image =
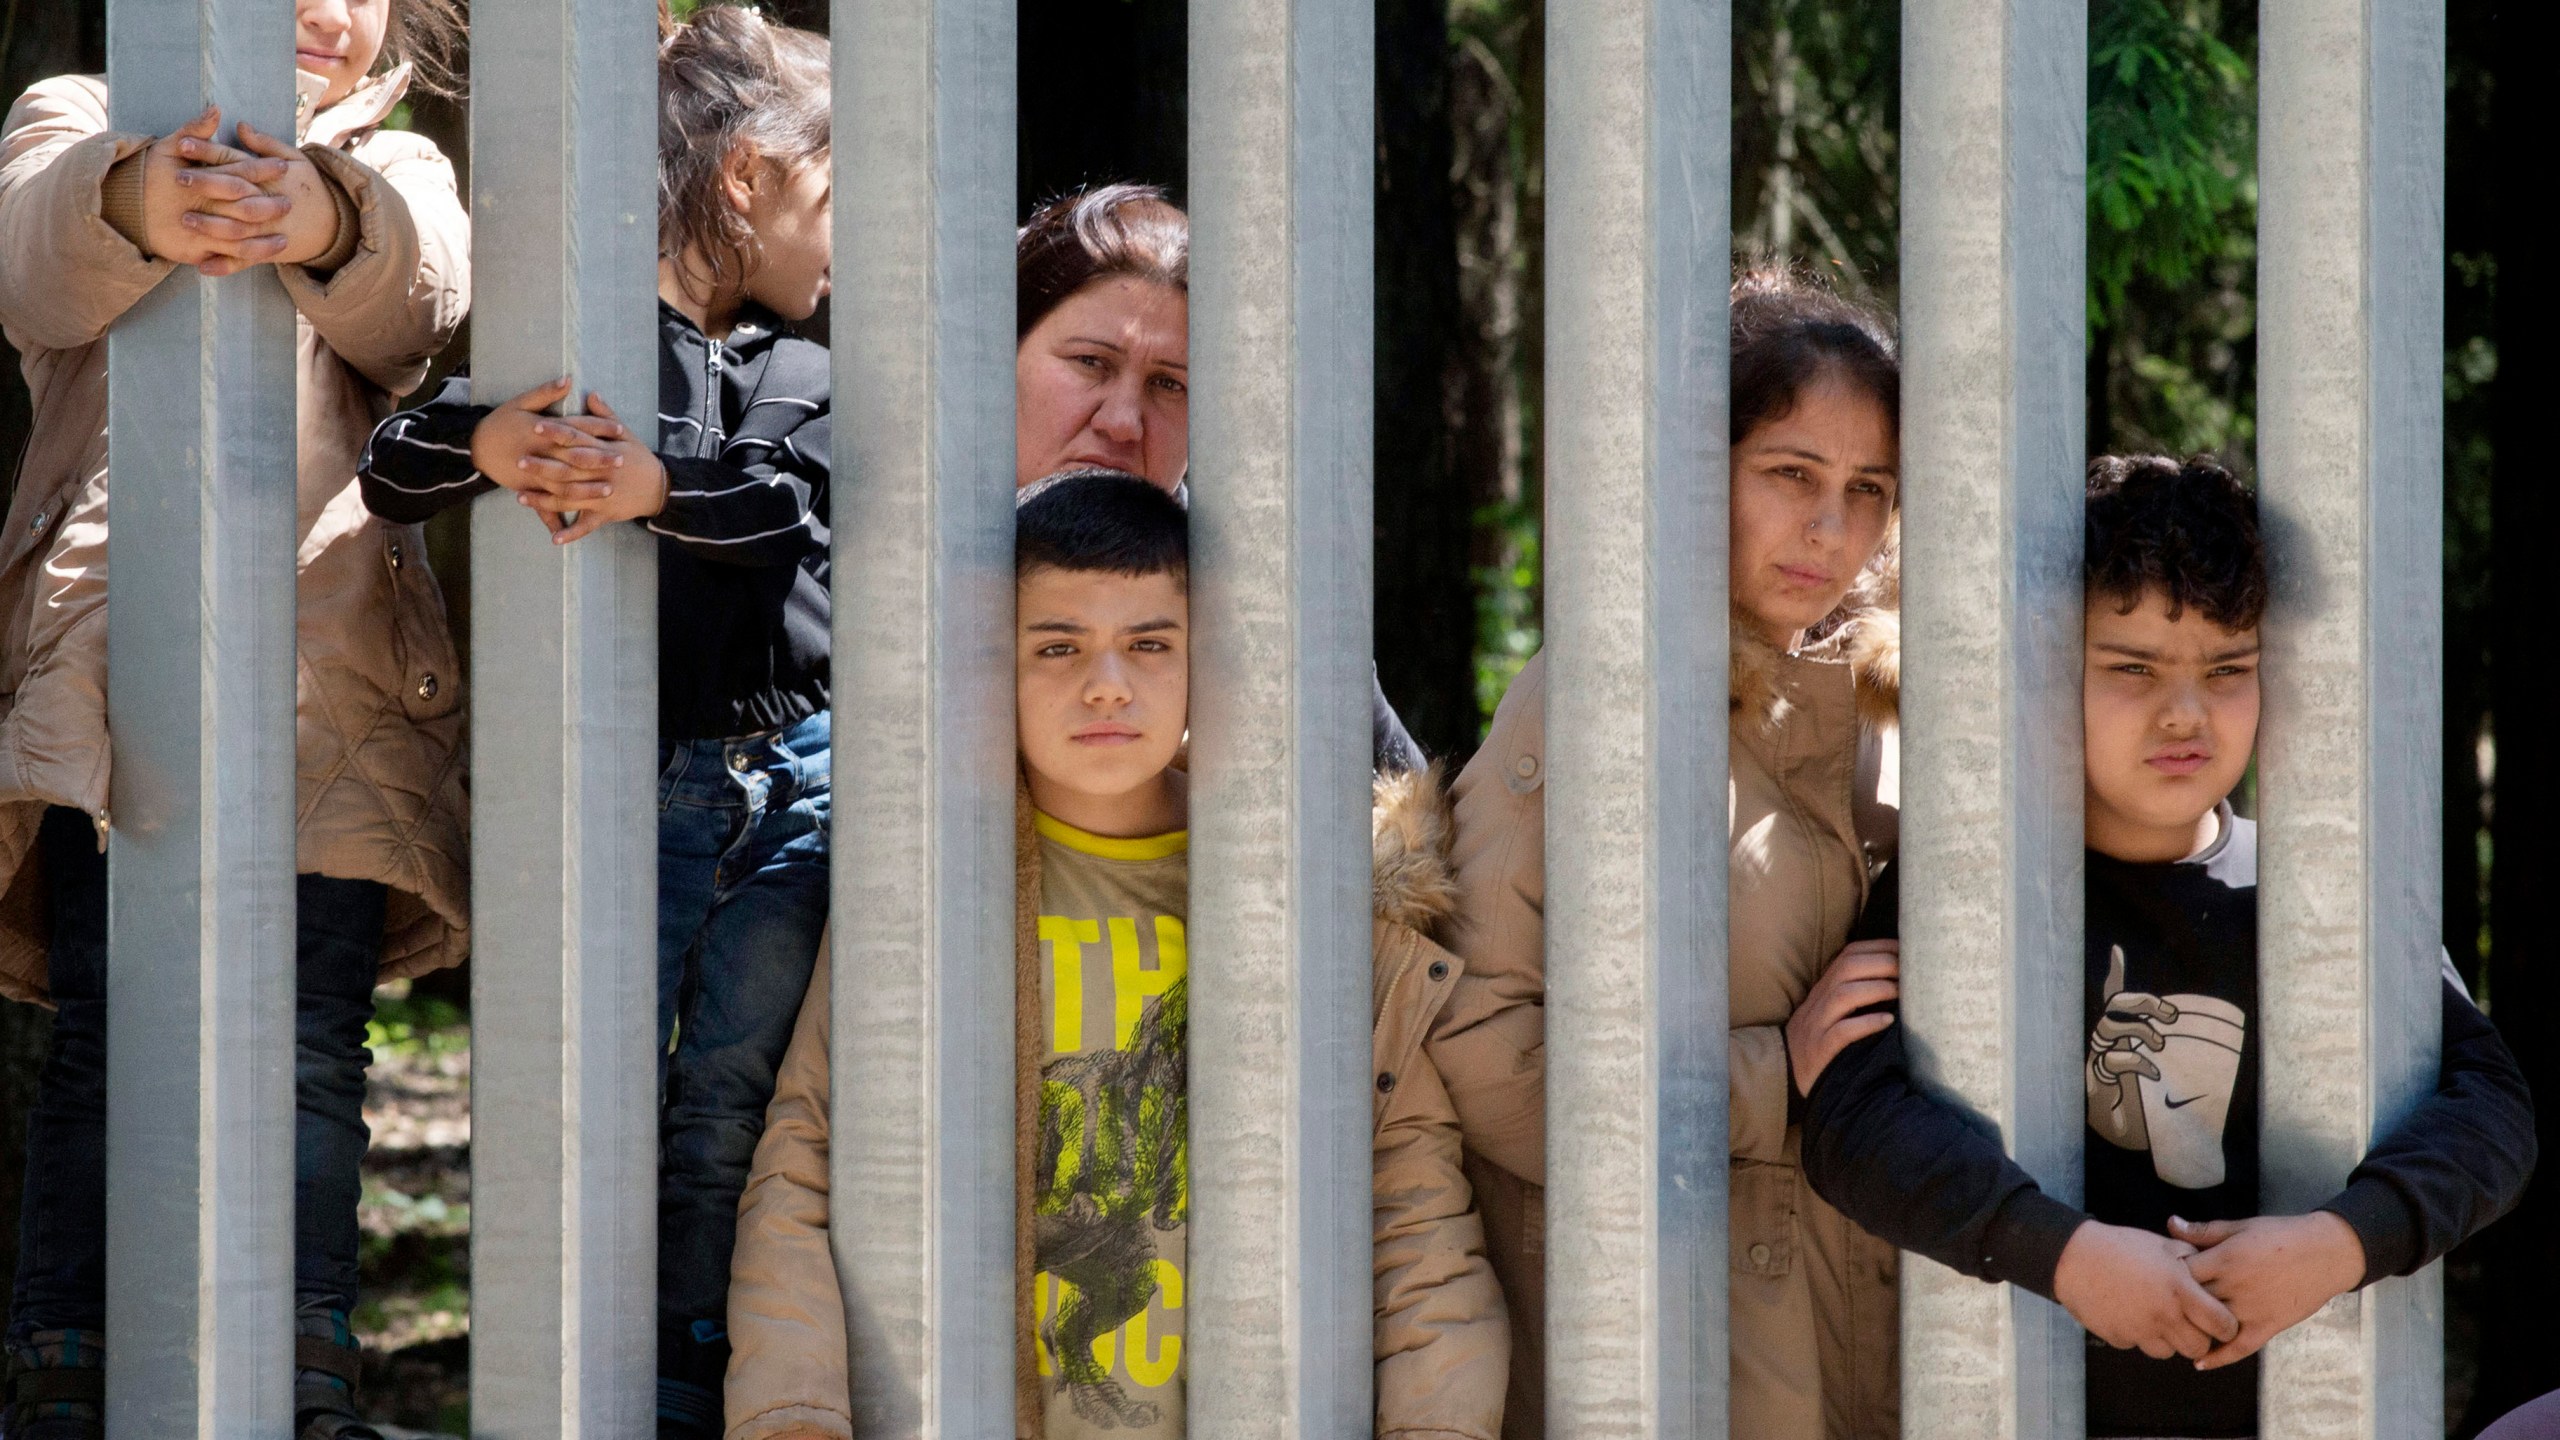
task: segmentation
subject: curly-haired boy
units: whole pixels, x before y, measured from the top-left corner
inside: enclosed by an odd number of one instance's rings
[[[1820,1195],[1874,1233],[1971,1276],[2021,1285],[2062,1304],[2091,1332],[2086,1393],[2090,1436],[2240,1437],[2258,1432],[2256,1351],[2340,1293],[2424,1266],[2516,1203],[2534,1162],[2532,1103],[2513,1057],[2445,965],[2438,1088],[2368,1153],[2338,1193],[2309,1215],[2260,1215],[2256,828],[2228,804],[2249,763],[2260,718],[2258,626],[2269,594],[2254,501],[2226,469],[2208,460],[2109,457],[2093,464],[2088,482],[2084,693],[2086,836],[2084,1211],[2044,1194],[1988,1134],[1912,1082],[1898,1025],[1841,1045],[1860,1001],[1892,992],[1835,987],[1834,1004],[1809,1003],[1790,1026],[1790,1044],[1822,1066],[1805,1100],[1804,1171]],[[1892,936],[1897,888],[1890,872],[1876,884],[1862,935]]]

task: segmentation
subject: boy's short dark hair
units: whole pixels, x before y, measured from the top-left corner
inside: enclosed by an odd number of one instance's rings
[[[2086,485],[2084,576],[2088,595],[2113,599],[2126,614],[2139,606],[2146,591],[2163,596],[2173,621],[2191,606],[2218,627],[2236,632],[2256,628],[2269,599],[2266,562],[2254,497],[2222,462],[2201,453],[2182,462],[2162,455],[2104,456],[2091,462]]]
[[[1054,475],[1025,488],[1017,498],[1016,576],[1044,566],[1072,572],[1101,572],[1133,577],[1168,574],[1187,589],[1188,548],[1187,513],[1170,494],[1138,476],[1117,470],[1089,469]]]

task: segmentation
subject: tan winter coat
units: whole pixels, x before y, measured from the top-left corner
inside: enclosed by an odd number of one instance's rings
[[[1404,1440],[1494,1440],[1500,1432],[1510,1341],[1504,1303],[1485,1255],[1484,1233],[1460,1167],[1457,1119],[1422,1042],[1461,977],[1462,964],[1431,937],[1449,918],[1456,896],[1446,857],[1450,820],[1434,774],[1379,779],[1374,805],[1373,1172],[1376,1435]],[[727,1440],[813,1435],[850,1440],[845,1314],[828,1239],[828,968],[822,960],[801,1011],[742,1202],[728,1309],[732,1358],[726,1381]],[[1032,1184],[1017,1183],[1017,1440],[1041,1440],[1038,1376],[1031,1370]],[[1017,805],[1017,993],[1038,994],[1036,930],[1040,869],[1027,799]],[[1029,1025],[1017,1028],[1017,1115],[1035,1118],[1040,1049],[1036,1006]],[[1037,1122],[1018,1126],[1018,1167],[1024,1171]]]
[[[1890,609],[1865,609],[1808,652],[1790,657],[1735,630],[1730,758],[1729,946],[1731,1434],[1755,1440],[1891,1440],[1898,1435],[1896,1252],[1849,1223],[1806,1187],[1799,1166],[1782,1025],[1843,944],[1894,837],[1893,708],[1898,689],[1898,624]],[[1484,744],[1456,782],[1456,863],[1462,892],[1454,944],[1469,966],[1429,1045],[1465,1127],[1471,1178],[1515,1323],[1507,1438],[1543,1434],[1544,1316],[1543,733],[1546,674],[1541,655],[1513,681]]]
[[[406,68],[377,79],[310,120],[304,150],[345,196],[360,228],[351,257],[332,272],[273,267],[299,313],[297,728],[297,870],[382,882],[390,889],[382,978],[395,978],[458,962],[466,950],[466,829],[460,676],[442,601],[416,527],[390,526],[367,514],[353,479],[362,446],[394,397],[416,389],[468,307],[468,226],[447,160],[423,137],[378,128],[407,87]],[[174,268],[147,256],[103,217],[101,187],[110,169],[152,139],[109,130],[105,84],[95,77],[60,77],[35,85],[14,105],[0,134],[0,324],[21,355],[34,406],[32,435],[0,535],[0,996],[41,1001],[45,990],[45,915],[33,841],[47,805],[80,807],[108,828],[106,331]]]

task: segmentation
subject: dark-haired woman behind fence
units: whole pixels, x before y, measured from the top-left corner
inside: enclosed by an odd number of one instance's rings
[[[1072,192],[1040,206],[1017,234],[1017,488],[1068,470],[1103,467],[1140,475],[1188,500],[1188,218],[1157,186],[1121,183]],[[1372,677],[1373,760],[1379,771],[1400,774],[1422,769],[1425,759]]]
[[[1757,269],[1742,275],[1732,292],[1729,964],[1731,1430],[1754,1440],[1889,1440],[1898,1433],[1896,1254],[1814,1197],[1799,1173],[1788,1020],[1802,1005],[1817,1009],[1891,968],[1858,950],[1836,965],[1873,873],[1894,847],[1899,362],[1883,318],[1785,269]],[[1515,1349],[1506,1436],[1543,1434],[1544,922],[1544,657],[1513,681],[1486,741],[1455,783],[1463,988],[1430,1041],[1463,1123],[1492,1254],[1513,1308]]]

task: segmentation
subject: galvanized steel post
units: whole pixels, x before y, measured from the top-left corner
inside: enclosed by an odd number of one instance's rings
[[[181,267],[128,312],[109,337],[109,418],[115,489],[108,626],[113,836],[109,899],[108,1294],[110,1433],[122,1440],[281,1434],[291,1428],[294,978],[295,309],[269,268],[209,281]],[[111,8],[109,30],[110,109],[117,130],[163,136],[217,103],[226,130],[243,118],[272,135],[293,133],[292,8],[269,0],[182,0]]]
[[[1189,1431],[1244,1440],[1365,1435],[1371,1425],[1368,763],[1371,617],[1373,18],[1361,0],[1195,0],[1190,10],[1191,347],[1193,699],[1190,1026],[1191,1285],[1187,1300]]]
[[[1915,1066],[1927,1081],[1986,1120],[2048,1193],[2076,1203],[2081,1193],[2083,942],[2081,679],[2086,64],[2085,8],[2036,0],[1905,0],[1902,226],[1904,653],[1901,864],[1902,1008]],[[1902,1266],[1903,1433],[1910,1436],[2073,1437],[2083,1430],[2082,1334],[2060,1308],[2016,1287],[1991,1287],[1915,1256]]]
[[[1563,1439],[1705,1440],[1727,1434],[1727,968],[1727,341],[1731,6],[1723,0],[1555,0],[1548,27],[1548,237],[1546,493],[1547,805],[1548,1433]]]
[[[901,6],[835,0],[836,131],[834,660],[837,693],[859,702],[836,710],[836,834],[834,899],[831,1231],[847,1309],[856,1435],[992,1440],[1014,1435],[1014,725],[1012,709],[1014,9],[1009,0],[934,0]]]
[[[654,1426],[656,1192],[656,539],[635,526],[612,526],[563,549],[507,493],[481,499],[473,512],[474,1022],[472,1429],[487,1440],[622,1440]],[[522,0],[473,12],[474,395],[492,404],[564,374],[605,397],[645,443],[655,443],[656,98],[653,15],[627,0]]]
[[[2263,1209],[2302,1212],[2331,1197],[2366,1150],[2434,1088],[2439,1052],[2443,272],[2445,13],[2441,1],[2269,0],[2260,13],[2260,495],[2277,585],[2268,621],[2260,796]],[[2265,1351],[2261,1432],[2272,1440],[2366,1440],[2442,1434],[2442,1268],[2342,1296]]]

